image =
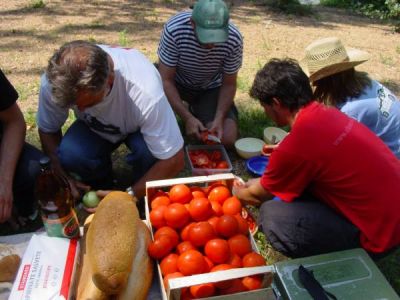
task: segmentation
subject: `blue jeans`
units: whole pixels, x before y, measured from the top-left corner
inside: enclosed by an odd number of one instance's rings
[[[78,175],[82,178],[82,182],[89,184],[93,189],[105,189],[112,188],[112,163],[111,156],[112,152],[118,148],[122,142],[124,142],[131,152],[125,158],[127,163],[134,168],[132,182],[135,182],[145,174],[157,160],[151,153],[146,144],[140,131],[135,132],[127,136],[125,140],[118,143],[112,143],[101,137],[90,129],[83,121],[77,120],[72,124],[63,137],[58,150],[58,156],[63,167],[66,171],[74,173]]]
[[[34,194],[35,182],[40,170],[39,160],[44,156],[43,153],[36,148],[29,144],[25,143],[23,148],[17,165],[13,183],[13,188],[14,206],[20,216],[26,217],[32,214],[37,207],[37,203],[36,198]]]

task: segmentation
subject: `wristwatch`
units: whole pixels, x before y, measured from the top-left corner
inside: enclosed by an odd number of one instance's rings
[[[127,193],[133,197],[135,197],[135,193],[131,186],[129,186],[126,190]]]

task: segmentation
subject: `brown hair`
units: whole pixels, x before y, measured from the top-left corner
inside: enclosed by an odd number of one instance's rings
[[[371,79],[369,78],[367,73],[357,71],[353,68],[346,70],[341,72],[321,79],[312,83],[315,87],[314,94],[314,98],[318,101],[328,105],[336,106],[345,102],[347,98],[355,98],[360,96],[365,88],[371,85]]]
[[[99,90],[104,87],[109,73],[109,66],[106,52],[96,45],[85,41],[78,40],[64,44],[60,49],[56,51],[49,61],[46,73],[48,79],[52,87],[52,92],[53,100],[61,106],[65,107],[74,104],[79,90],[86,90],[94,92]]]

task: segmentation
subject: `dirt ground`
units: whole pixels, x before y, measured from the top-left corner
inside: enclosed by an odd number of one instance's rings
[[[156,51],[163,25],[176,12],[187,9],[195,1],[155,0],[73,0],[69,1],[57,0],[2,0],[0,4],[0,67],[18,90],[20,97],[19,104],[25,115],[28,127],[28,140],[38,146],[37,131],[35,124],[40,78],[52,53],[65,42],[80,39],[88,40],[98,43],[118,45],[135,48],[143,52],[154,63],[157,59]],[[303,48],[315,39],[331,36],[338,36],[347,46],[361,49],[370,53],[372,59],[356,68],[366,72],[389,87],[394,93],[400,96],[400,35],[395,33],[390,25],[351,14],[342,10],[314,6],[314,14],[306,17],[297,17],[277,12],[257,1],[229,0],[232,21],[238,26],[244,38],[244,62],[239,74],[236,102],[244,106],[256,106],[256,102],[249,98],[248,91],[257,70],[272,57],[291,57],[300,60],[303,56]],[[244,172],[243,161],[238,160],[233,152],[231,159],[236,172]]]
[[[144,53],[153,61],[157,60],[156,51],[162,27],[166,20],[178,11],[187,9],[194,1],[159,0],[155,1],[91,0],[81,1],[43,0],[44,5],[40,6],[41,0],[14,0],[0,2],[0,68],[4,71],[20,93],[20,105],[26,114],[28,125],[34,127],[34,115],[36,111],[40,76],[54,50],[66,42],[77,39],[91,40],[97,43],[114,44],[137,48]],[[399,96],[400,92],[400,35],[393,32],[390,26],[363,17],[355,16],[340,10],[314,7],[315,14],[309,17],[297,17],[274,12],[267,6],[261,5],[262,1],[243,1],[231,0],[231,18],[239,28],[244,38],[244,59],[243,66],[239,74],[239,86],[236,100],[240,103],[249,101],[247,91],[258,68],[272,57],[288,57],[302,59],[304,47],[314,39],[330,36],[338,36],[346,45],[368,51],[372,58],[358,69],[369,72],[371,76],[383,82]]]

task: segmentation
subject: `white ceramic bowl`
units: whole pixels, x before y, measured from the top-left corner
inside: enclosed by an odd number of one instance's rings
[[[261,154],[261,151],[264,144],[263,140],[256,138],[252,138],[248,137],[250,138],[244,138],[240,139],[235,142],[235,147],[238,154],[240,156],[245,159],[247,159]]]
[[[286,136],[288,133],[284,130],[280,128],[276,127],[267,127],[266,129],[265,127],[263,134],[263,138],[266,144],[276,144],[283,140]]]

